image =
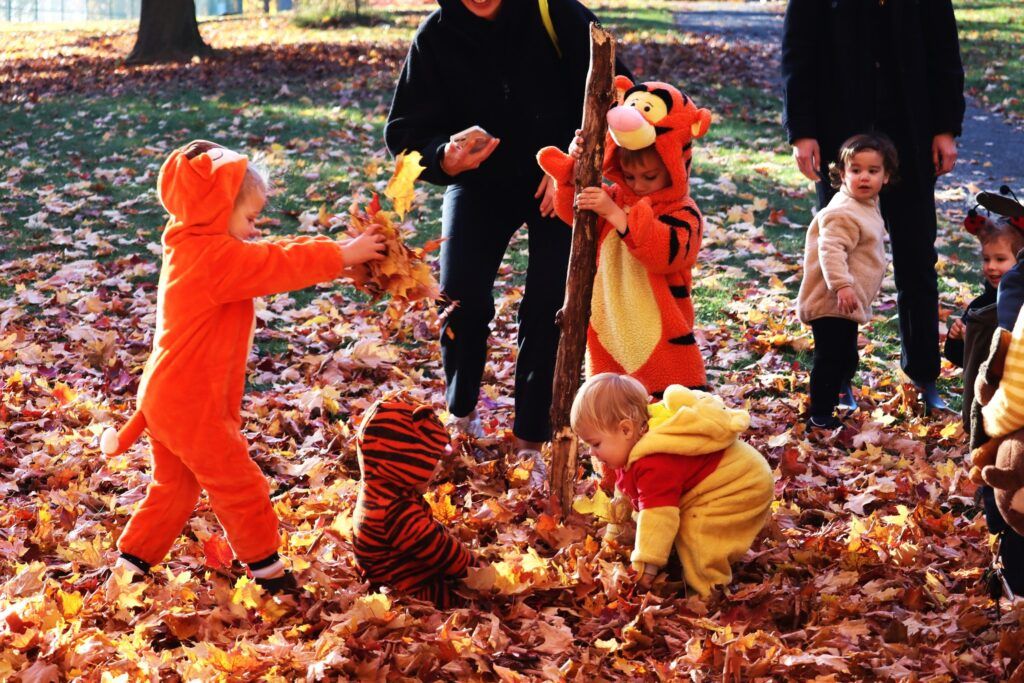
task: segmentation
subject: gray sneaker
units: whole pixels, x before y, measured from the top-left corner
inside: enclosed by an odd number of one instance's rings
[[[522,461],[531,460],[533,464],[528,484],[531,489],[541,491],[545,488],[548,476],[548,469],[541,452],[535,449],[524,449],[517,452],[517,458]]]
[[[455,418],[452,424],[455,429],[462,434],[474,438],[482,438],[484,433],[479,416],[471,413],[470,415]]]

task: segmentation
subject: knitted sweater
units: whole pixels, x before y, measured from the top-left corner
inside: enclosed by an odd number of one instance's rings
[[[810,223],[806,238],[803,279],[798,296],[797,309],[801,322],[808,323],[821,317],[839,317],[865,324],[871,317],[871,304],[879,292],[887,264],[884,244],[885,228],[877,201],[867,202],[854,199],[843,187]],[[836,291],[847,285],[852,286],[859,303],[852,314],[841,313],[838,309]]]

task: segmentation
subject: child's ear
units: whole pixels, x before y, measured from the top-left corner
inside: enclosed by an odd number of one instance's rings
[[[619,424],[619,428],[625,438],[632,438],[636,432],[636,428],[632,420],[628,419],[622,419]]]

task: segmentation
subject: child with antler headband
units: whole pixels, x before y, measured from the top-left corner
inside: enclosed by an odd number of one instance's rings
[[[1018,263],[1017,254],[1024,246],[1024,232],[1005,220],[994,220],[972,208],[964,222],[965,229],[979,240],[981,249],[984,292],[969,303],[964,313],[953,320],[949,326],[944,348],[944,355],[953,364],[963,368],[963,398],[962,417],[966,426],[971,424],[970,417],[974,391],[974,381],[980,366],[987,356],[993,334],[1005,322],[1001,319],[1007,316],[1011,328],[1020,307],[1019,302],[1011,315],[1006,309],[1000,316],[997,305],[997,294],[1005,289],[1002,284],[1005,277]],[[988,193],[980,193],[977,200],[986,201]],[[1004,296],[1004,310],[1008,302]]]
[[[972,479],[980,484],[979,494],[990,532],[998,537],[989,586],[992,596],[997,597],[1005,590],[1024,596],[1024,536],[1018,522],[1020,513],[1024,513],[1024,501],[1005,484],[1012,484],[1012,479],[997,480],[994,475],[1004,473],[1009,462],[996,463],[1004,454],[1004,439],[1020,439],[1019,431],[1024,425],[1024,390],[1024,322],[1019,315],[1024,298],[1024,271],[1018,250],[1014,265],[1005,269],[999,280],[991,317],[989,335],[999,337],[981,345],[978,353],[972,350],[972,325],[965,327],[968,348],[966,361],[974,361],[972,356],[979,355],[977,389],[965,363],[965,406],[970,404],[970,435]],[[998,194],[983,192],[976,195],[978,204],[989,211],[989,218],[982,217],[973,208],[965,222],[967,229],[984,241],[984,235],[1004,234],[1012,254],[1024,240],[1024,207],[1005,184]]]

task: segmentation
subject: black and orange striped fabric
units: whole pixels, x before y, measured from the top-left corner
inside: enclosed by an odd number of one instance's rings
[[[366,578],[375,586],[388,586],[412,597],[430,601],[443,608],[452,606],[457,598],[451,589],[451,582],[464,576],[473,559],[470,551],[451,535],[434,517],[422,494],[450,443],[450,436],[431,408],[401,396],[381,399],[368,410],[357,435],[358,458],[362,475],[354,518],[354,546],[357,565]]]

